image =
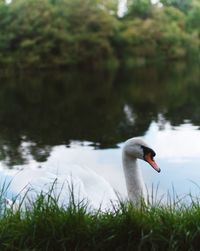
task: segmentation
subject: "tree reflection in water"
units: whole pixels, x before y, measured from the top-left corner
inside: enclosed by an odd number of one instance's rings
[[[159,122],[160,130],[164,129],[166,121],[176,126],[182,124],[186,120],[198,126],[200,125],[200,101],[199,97],[200,89],[199,81],[200,73],[198,64],[190,65],[179,63],[180,64],[150,66],[131,69],[120,69],[116,71],[83,72],[75,70],[70,70],[63,72],[47,72],[8,74],[1,72],[0,107],[0,158],[10,169],[14,165],[28,163],[28,156],[40,162],[45,161],[50,154],[53,146],[62,145],[70,146],[71,140],[90,141],[94,148],[109,148],[116,147],[117,143],[121,142],[130,137],[144,135],[152,121]]]

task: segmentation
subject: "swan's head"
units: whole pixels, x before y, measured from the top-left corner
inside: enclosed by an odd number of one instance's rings
[[[158,172],[162,171],[161,170],[156,163],[154,159],[154,157],[156,154],[142,139],[138,138],[132,138],[128,140],[125,143],[123,150],[123,155],[129,156],[131,159],[131,157],[135,159],[141,159],[147,162]]]

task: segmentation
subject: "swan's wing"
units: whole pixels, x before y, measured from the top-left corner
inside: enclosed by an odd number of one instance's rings
[[[20,194],[20,197],[22,197],[28,192],[28,196],[33,199],[42,191],[45,193],[47,193],[53,189],[54,196],[59,199],[58,201],[60,205],[67,204],[71,196],[71,192],[73,191],[75,201],[88,200],[89,204],[96,208],[103,207],[101,208],[106,208],[110,201],[117,199],[112,187],[105,179],[96,173],[92,170],[88,168],[77,165],[66,166],[64,173],[62,167],[62,172],[58,169],[54,170],[49,168],[52,172],[46,170],[46,168],[42,169],[26,169],[19,172],[14,176],[9,189],[11,190],[14,196]]]

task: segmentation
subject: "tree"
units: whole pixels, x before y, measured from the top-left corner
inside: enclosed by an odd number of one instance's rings
[[[199,37],[200,35],[200,3],[196,1],[192,7],[194,7],[188,12],[187,21],[187,25],[190,31],[197,30],[199,33]]]
[[[111,43],[118,21],[109,11],[101,0],[53,0],[16,0],[11,4],[0,8],[0,27],[1,31],[0,38],[0,63],[13,62],[19,67],[27,66],[32,67],[36,66],[39,67],[65,66],[71,64],[81,64],[88,65],[85,63],[91,64],[101,64],[107,60],[114,60],[114,55]]]
[[[127,16],[132,17],[137,17],[143,19],[145,19],[151,16],[152,12],[152,5],[150,0],[129,0],[128,3],[128,11]]]
[[[179,9],[184,12],[185,12],[185,13],[189,11],[192,5],[192,0],[160,0],[161,3],[165,6],[172,6]]]

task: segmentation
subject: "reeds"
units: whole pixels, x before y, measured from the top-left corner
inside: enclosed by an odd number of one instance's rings
[[[68,204],[59,205],[58,198],[53,195],[53,188],[47,193],[40,192],[35,200],[28,198],[28,193],[22,198],[23,202],[16,205],[17,201],[9,207],[5,206],[1,214],[0,223],[0,250],[18,250],[22,251],[29,250],[35,251],[44,250],[54,251],[65,250],[104,250],[157,251],[167,251],[165,250],[174,251],[178,250],[185,251],[200,250],[200,202],[198,199],[194,200],[190,197],[191,203],[185,204],[181,201],[176,201],[176,197],[168,203],[164,204],[160,203],[153,203],[145,204],[142,200],[140,206],[135,206],[128,202],[117,201],[119,203],[113,203],[112,207],[107,211],[95,210],[91,208],[86,200],[79,201],[75,200],[73,189],[70,190],[71,194]],[[6,201],[1,200],[1,206]]]

